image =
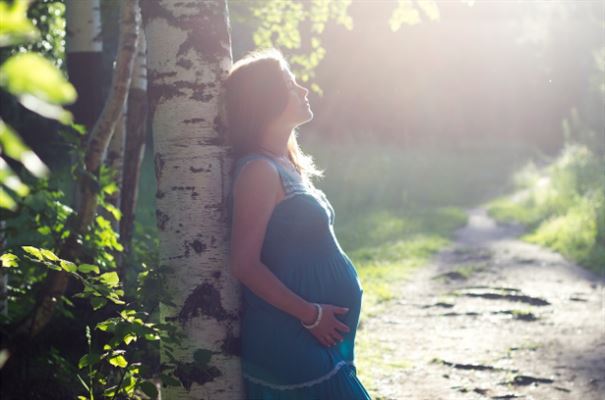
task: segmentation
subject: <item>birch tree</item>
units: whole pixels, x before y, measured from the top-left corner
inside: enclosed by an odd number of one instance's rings
[[[168,266],[173,272],[166,284],[173,295],[173,306],[161,305],[161,322],[172,321],[181,326],[185,335],[182,346],[177,349],[162,348],[162,361],[176,362],[175,374],[182,382],[183,388],[165,389],[163,399],[235,399],[243,397],[239,351],[239,322],[240,300],[239,286],[227,271],[228,243],[228,226],[226,218],[225,191],[231,160],[224,140],[219,117],[219,99],[222,83],[232,63],[231,47],[227,5],[225,1],[179,2],[167,0],[141,2],[148,49],[149,103],[153,131],[157,189],[157,220],[160,242],[160,266]]]
[[[78,94],[77,100],[70,108],[74,115],[75,122],[83,124],[90,130],[97,120],[102,108],[102,101],[101,90],[98,85],[101,74],[101,63],[103,47],[101,36],[101,21],[99,0],[65,0],[66,9],[65,13],[66,23],[66,64],[70,82],[74,85]]]
[[[140,173],[145,151],[145,145],[148,128],[147,119],[148,115],[147,88],[147,57],[146,38],[141,28],[137,49],[137,55],[133,69],[133,74],[129,92],[126,119],[126,136],[124,152],[125,156],[123,164],[120,209],[122,215],[119,226],[120,240],[125,250],[119,256],[130,254],[135,222],[135,211],[138,195]],[[121,257],[118,263],[118,272],[122,281],[126,279],[125,262]]]

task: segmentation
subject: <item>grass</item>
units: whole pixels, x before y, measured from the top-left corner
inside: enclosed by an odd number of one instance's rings
[[[412,270],[427,263],[430,257],[449,243],[449,238],[455,229],[465,224],[467,215],[457,208],[448,208],[407,210],[377,210],[368,212],[341,224],[336,224],[336,234],[342,246],[356,266],[364,291],[364,302],[362,312],[362,319],[380,313],[383,303],[395,297],[397,288]]]
[[[489,203],[488,209],[491,216],[500,221],[513,221],[525,224],[529,232],[522,238],[529,242],[550,248],[570,259],[601,274],[605,274],[605,157],[595,154],[585,146],[577,145],[568,145],[552,163],[541,169],[531,163],[517,173],[513,179],[517,190],[516,194],[499,198]]]

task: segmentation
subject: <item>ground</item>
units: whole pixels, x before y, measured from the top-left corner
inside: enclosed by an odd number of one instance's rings
[[[361,321],[357,339],[369,341],[382,360],[382,367],[367,368],[358,374],[374,400],[401,399],[428,400],[482,399],[595,400],[605,398],[605,296],[603,278],[567,261],[559,255],[545,249],[520,241],[521,227],[495,224],[483,208],[469,210],[469,224],[457,232],[454,244],[438,254],[428,266],[419,269],[401,286],[397,297],[391,301],[380,314]]]

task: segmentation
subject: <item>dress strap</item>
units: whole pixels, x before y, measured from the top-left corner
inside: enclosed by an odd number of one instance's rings
[[[305,184],[302,177],[292,168],[288,168],[273,158],[271,156],[259,153],[251,153],[239,158],[236,163],[233,175],[232,182],[234,182],[238,175],[246,164],[253,160],[263,158],[269,160],[277,170],[279,174],[283,187],[285,196],[284,200],[287,198],[299,193],[308,191],[308,188]]]
[[[249,153],[236,160],[232,170],[232,177],[231,184],[227,198],[227,201],[229,220],[231,220],[233,203],[233,185],[237,177],[244,167],[246,165],[251,161],[257,159],[266,159],[270,161],[278,171],[281,180],[285,195],[283,201],[297,194],[302,193],[307,193],[309,190],[308,186],[305,184],[301,176],[294,170],[283,165],[273,158],[271,156],[259,153]]]

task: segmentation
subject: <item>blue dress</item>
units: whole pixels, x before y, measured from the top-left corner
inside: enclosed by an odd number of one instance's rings
[[[363,400],[371,398],[357,377],[354,362],[354,342],[359,319],[362,295],[362,289],[355,267],[339,245],[334,232],[334,210],[322,191],[304,183],[300,175],[292,168],[286,167],[268,155],[251,153],[236,161],[232,183],[245,164],[253,159],[264,158],[272,162],[279,172],[285,193],[285,198],[276,205],[269,219],[261,252],[261,261],[291,290],[309,302],[329,304],[349,308],[349,312],[335,316],[351,329],[348,333],[340,332],[344,340],[334,346],[325,347],[303,326],[297,318],[277,308],[256,295],[243,284],[243,315],[241,323],[242,363],[246,399],[253,400]],[[231,192],[228,199],[230,218],[232,215],[233,197]]]

